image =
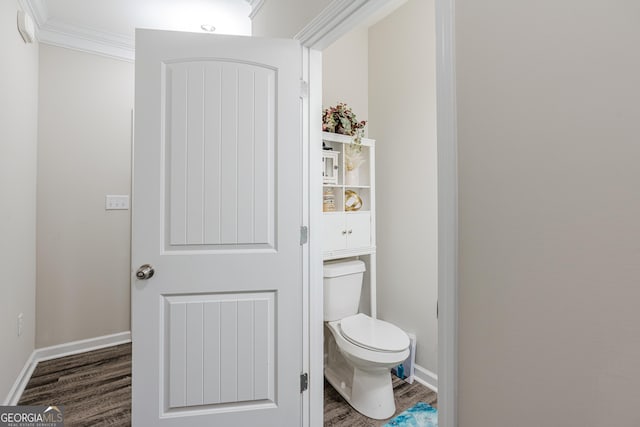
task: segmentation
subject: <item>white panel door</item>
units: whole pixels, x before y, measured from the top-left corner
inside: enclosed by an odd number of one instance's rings
[[[299,236],[302,219],[302,184],[300,85],[300,46],[294,41],[145,30],[136,31],[136,70],[132,265],[134,274],[132,292],[133,380],[132,422],[134,427],[163,426],[296,426],[301,424],[301,396],[299,386],[302,363],[302,253]],[[136,278],[136,270],[145,263],[152,266],[155,274],[146,280]]]

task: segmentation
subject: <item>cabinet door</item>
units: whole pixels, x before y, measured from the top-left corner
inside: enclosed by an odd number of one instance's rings
[[[323,228],[324,242],[323,251],[325,252],[338,250],[346,248],[346,235],[345,218],[344,214],[333,214],[329,215],[323,215],[324,219],[323,223],[324,229]]]
[[[346,214],[347,242],[347,247],[351,249],[352,248],[367,247],[371,246],[371,220],[370,213],[359,213],[355,214]]]

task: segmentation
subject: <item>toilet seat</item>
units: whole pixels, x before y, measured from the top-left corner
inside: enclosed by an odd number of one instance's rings
[[[410,344],[409,337],[403,330],[392,324],[378,319],[374,319],[362,313],[361,313],[342,319],[339,325],[341,335],[348,341],[355,345],[371,351],[395,353],[400,352],[408,348]]]

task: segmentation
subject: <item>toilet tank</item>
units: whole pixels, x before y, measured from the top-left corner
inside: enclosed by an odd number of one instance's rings
[[[366,268],[363,261],[355,260],[349,261],[329,262],[324,264],[324,321],[335,321],[358,313],[363,278],[363,274]]]

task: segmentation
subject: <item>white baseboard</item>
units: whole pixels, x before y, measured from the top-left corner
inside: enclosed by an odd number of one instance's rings
[[[438,376],[434,373],[425,368],[415,364],[415,370],[414,377],[416,381],[429,388],[437,393],[438,391]]]
[[[119,333],[81,340],[48,347],[41,348],[35,350],[35,360],[39,362],[99,349],[131,342],[131,332],[128,331]]]
[[[5,400],[4,405],[16,405],[22,394],[38,363],[44,361],[71,355],[82,353],[131,342],[131,331],[118,333],[66,343],[34,350],[24,366]]]
[[[3,405],[7,406],[11,406],[16,405],[20,398],[37,364],[34,358],[35,356],[35,351],[31,353],[24,366],[20,372],[14,384],[10,390],[3,404]]]

